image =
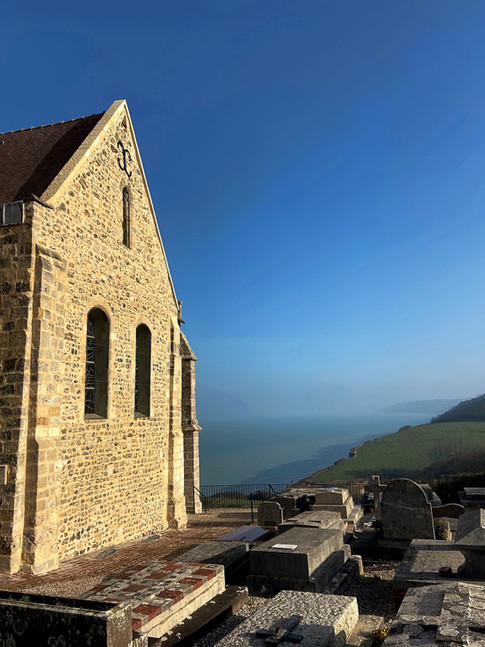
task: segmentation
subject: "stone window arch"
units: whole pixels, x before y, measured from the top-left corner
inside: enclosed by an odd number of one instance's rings
[[[129,248],[131,245],[131,198],[130,193],[128,187],[125,186],[122,191],[123,213],[122,227],[123,229],[123,244]]]
[[[109,318],[102,309],[96,307],[90,310],[87,316],[86,351],[85,386],[85,417],[107,417],[108,401],[109,342]]]
[[[135,379],[135,417],[150,417],[151,375],[151,330],[144,324],[139,324],[136,329],[136,356]]]

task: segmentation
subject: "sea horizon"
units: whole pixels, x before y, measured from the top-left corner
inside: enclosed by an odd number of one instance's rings
[[[347,457],[352,448],[380,436],[396,432],[403,426],[425,424],[433,417],[433,413],[411,413],[367,412],[358,414],[336,414],[307,418],[257,418],[228,423],[220,420],[201,420],[203,429],[200,433],[200,463],[201,485],[219,485],[253,483],[288,483],[300,480],[320,470],[330,466],[337,460]]]

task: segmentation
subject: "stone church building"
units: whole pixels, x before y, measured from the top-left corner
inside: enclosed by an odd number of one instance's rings
[[[117,100],[106,112],[61,123],[0,134],[0,570],[14,572],[21,568],[38,574],[56,568],[60,560],[167,529],[186,525],[186,512],[196,511],[192,487],[198,484],[198,426],[195,410],[195,357],[180,328],[181,312],[174,289],[126,102]]]

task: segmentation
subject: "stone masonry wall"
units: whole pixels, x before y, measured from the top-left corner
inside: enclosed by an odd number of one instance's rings
[[[47,364],[39,365],[38,380],[31,410],[36,430],[30,448],[33,466],[38,452],[38,473],[33,475],[30,492],[37,489],[35,509],[27,510],[25,561],[35,570],[48,570],[54,561],[175,526],[183,526],[186,521],[183,488],[183,438],[181,426],[181,367],[178,311],[162,247],[156,230],[127,112],[118,108],[105,127],[103,119],[87,139],[85,159],[60,186],[41,197],[55,208],[49,209],[36,203],[32,226],[33,242],[38,254],[35,271],[40,294],[34,315],[40,342],[40,358],[52,363],[49,376],[45,372]],[[104,309],[110,322],[108,417],[84,420],[84,384],[87,314],[93,306]],[[152,334],[151,416],[134,417],[135,348],[136,326],[144,322]],[[122,191],[125,186],[129,188],[131,203],[131,246],[122,245]],[[38,523],[51,525],[53,533],[40,532]],[[18,343],[28,345],[25,329]],[[22,359],[20,350],[9,354]],[[46,285],[54,294],[44,292]]]
[[[28,423],[28,405],[33,284],[33,259],[31,239],[30,216],[30,212],[25,214],[26,223],[0,228],[0,439],[0,569],[18,571],[21,561],[23,518],[25,495],[25,469]]]

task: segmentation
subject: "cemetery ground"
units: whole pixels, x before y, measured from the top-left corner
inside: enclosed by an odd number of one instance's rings
[[[369,474],[378,473],[387,478],[407,477],[425,480],[434,472],[439,474],[439,468],[446,460],[448,468],[452,467],[452,459],[459,460],[460,456],[466,456],[472,451],[478,453],[485,450],[485,422],[450,422],[422,425],[411,427],[404,427],[397,432],[380,437],[356,447],[356,451],[352,458],[340,460],[334,465],[313,474],[309,479],[317,483],[349,482],[367,478]]]
[[[63,563],[57,571],[42,575],[36,575],[20,572],[14,575],[1,575],[0,580],[0,589],[27,594],[38,594],[76,597],[99,584],[110,574],[137,567],[151,559],[173,559],[204,542],[214,539],[242,525],[251,523],[250,512],[246,509],[215,509],[206,513],[190,516],[188,527],[183,530],[168,530],[142,540],[118,545],[115,550],[106,550],[77,557]],[[359,551],[359,536],[362,540],[364,569],[364,576],[358,578],[344,594],[357,597],[360,615],[381,616],[386,621],[391,620],[395,613],[391,583],[399,562],[380,561],[369,543],[369,538],[375,535],[371,529],[366,539],[364,532],[358,534],[352,550]],[[250,596],[248,602],[233,615],[207,630],[194,645],[198,647],[209,647],[219,640],[266,602],[267,598]]]

